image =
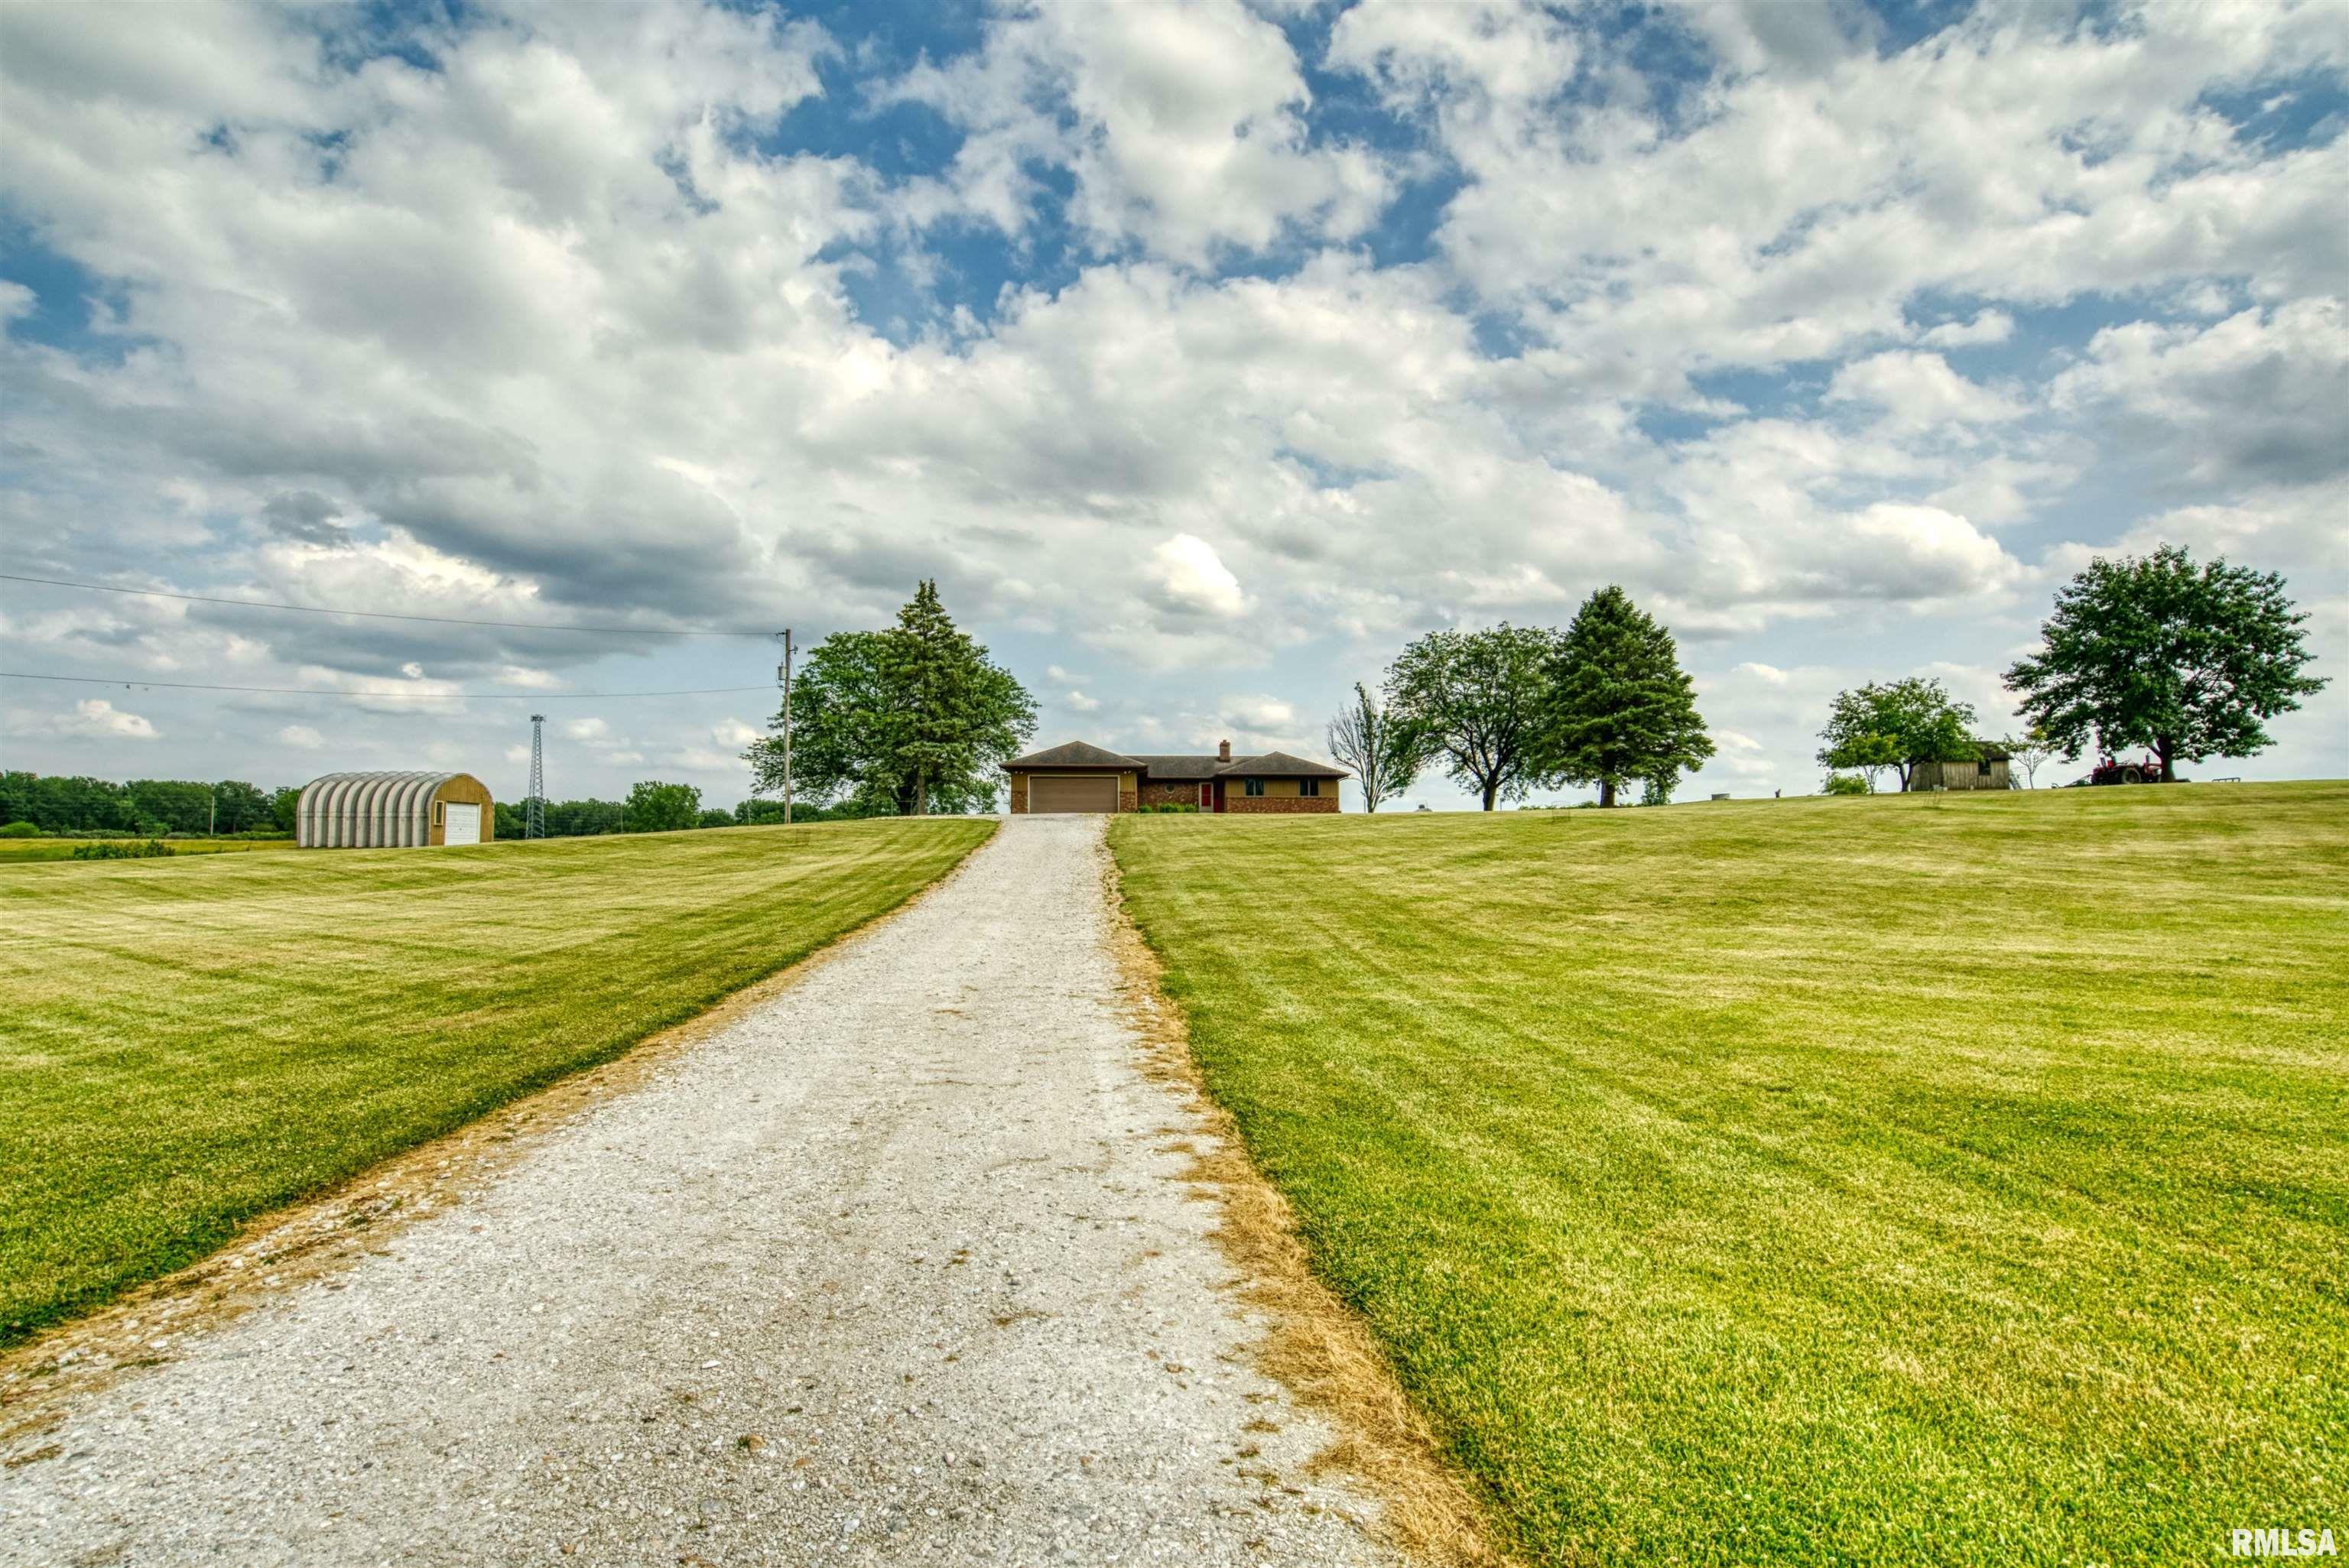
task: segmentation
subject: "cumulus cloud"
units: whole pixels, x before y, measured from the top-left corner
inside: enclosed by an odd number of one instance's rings
[[[1200,614],[1226,619],[1243,614],[1247,602],[1239,583],[1212,546],[1194,534],[1174,535],[1158,545],[1152,556],[1149,575],[1159,590],[1158,603],[1177,614]]]
[[[2315,297],[2240,313],[2208,327],[2141,322],[2103,329],[2090,342],[2086,362],[2055,377],[2050,394],[2056,406],[2110,417],[2132,440],[2187,453],[2186,467],[2194,477],[2246,484],[2314,482],[2349,472],[2349,323],[2339,297]]]
[[[1835,373],[1825,396],[1828,403],[1856,403],[1875,407],[1892,428],[1913,431],[2000,421],[2017,418],[2023,410],[2015,400],[1958,375],[1940,355],[1892,350],[1845,365]]]
[[[982,217],[1014,233],[1028,227],[1037,188],[1027,166],[1042,161],[1069,170],[1076,186],[1072,217],[1105,247],[1139,236],[1162,254],[1199,265],[1220,246],[1261,251],[1295,227],[1336,239],[1360,232],[1384,202],[1390,182],[1380,160],[1357,146],[1309,146],[1299,110],[1309,97],[1295,54],[1280,29],[1231,0],[1209,0],[1184,6],[1094,5],[1080,0],[1051,0],[990,21],[986,46],[974,57],[942,67],[921,67],[895,92],[938,109],[968,135],[948,177],[914,196],[913,210],[926,219],[950,213]]]
[[[59,719],[54,727],[59,732],[110,739],[154,740],[160,737],[151,721],[140,715],[118,709],[108,699],[91,698],[76,701],[70,714]]]
[[[766,731],[738,718],[730,718],[711,727],[710,738],[720,746],[735,748],[737,751],[764,738]]]
[[[1921,343],[1933,347],[1964,347],[2003,343],[2013,337],[2015,328],[2013,318],[2003,310],[1987,309],[1967,321],[1951,320],[1924,331],[1919,338]]]
[[[312,751],[323,748],[326,743],[321,732],[312,726],[296,724],[283,727],[275,732],[275,738],[279,744],[297,750]]]

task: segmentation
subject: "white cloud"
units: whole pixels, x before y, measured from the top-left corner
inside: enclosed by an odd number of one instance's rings
[[[1025,166],[1040,160],[1068,168],[1076,181],[1071,217],[1104,246],[1138,235],[1158,253],[1197,266],[1222,246],[1261,251],[1293,227],[1341,239],[1361,232],[1385,201],[1390,183],[1379,159],[1354,146],[1309,148],[1298,109],[1309,96],[1293,51],[1278,29],[1231,0],[1206,0],[1184,6],[1095,5],[1080,0],[1048,0],[989,22],[987,45],[976,57],[916,70],[896,91],[936,108],[968,134],[949,176],[933,186],[916,186],[907,207],[922,222],[950,214],[978,216],[1014,233],[1025,229],[1033,186]]]
[[[275,738],[280,744],[298,750],[310,751],[323,748],[326,743],[322,734],[310,725],[287,725],[276,731]]]
[[[1076,713],[1091,713],[1100,710],[1102,703],[1081,690],[1071,688],[1061,698],[1061,705]]]
[[[765,731],[738,718],[730,717],[710,728],[710,738],[720,746],[735,748],[739,761],[739,750],[765,737]]]
[[[1879,407],[1887,423],[1895,429],[1917,431],[2016,418],[2023,411],[2014,400],[1959,376],[1939,355],[1892,350],[1848,364],[1837,370],[1825,395],[1827,403],[1854,402]]]
[[[1933,347],[1963,347],[2003,343],[2012,338],[2015,328],[2013,318],[2003,310],[1987,309],[1978,313],[1971,321],[1951,320],[1923,332],[1918,341]]]
[[[2206,327],[2141,322],[2104,329],[2092,339],[2085,362],[2058,376],[2050,387],[2057,407],[2108,414],[2132,440],[2185,454],[2181,467],[2197,478],[2243,484],[2311,482],[2349,471],[2349,320],[2338,297],[2314,297],[2240,313]]]
[[[611,730],[608,721],[599,717],[565,721],[561,727],[562,732],[567,738],[583,741],[601,741],[610,738]]]
[[[1295,706],[1287,700],[1267,694],[1237,694],[1226,698],[1217,712],[1220,720],[1251,733],[1284,732],[1296,727],[1299,717]]]
[[[1160,590],[1160,603],[1179,613],[1197,613],[1222,618],[1234,617],[1245,612],[1247,602],[1238,582],[1211,545],[1195,536],[1184,532],[1164,542],[1154,552],[1148,575]]]
[[[55,727],[61,732],[112,739],[152,740],[160,738],[154,726],[143,716],[115,708],[108,699],[93,698],[78,701],[70,715],[60,719]]]

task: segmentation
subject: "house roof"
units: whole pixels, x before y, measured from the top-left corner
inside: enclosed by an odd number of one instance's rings
[[[1215,755],[1136,755],[1134,760],[1143,765],[1151,779],[1166,780],[1207,779],[1227,765]]]
[[[1219,765],[1216,771],[1223,776],[1238,776],[1340,779],[1350,777],[1348,770],[1311,761],[1274,750],[1253,758],[1237,758],[1230,763]]]
[[[1000,765],[1007,771],[1062,768],[1140,769],[1143,766],[1140,759],[1108,751],[1081,741],[1071,741],[1061,745],[1011,759]]]
[[[1203,780],[1219,777],[1260,777],[1341,779],[1351,776],[1346,770],[1276,751],[1226,761],[1216,755],[1118,754],[1081,741],[1072,741],[1004,762],[1001,766],[1006,772],[1065,769],[1135,769],[1154,780]]]

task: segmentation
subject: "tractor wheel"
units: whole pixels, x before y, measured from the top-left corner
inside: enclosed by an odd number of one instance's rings
[[[2142,769],[2133,765],[2121,769],[2121,782],[2125,784],[2143,784],[2146,780],[2146,777]]]

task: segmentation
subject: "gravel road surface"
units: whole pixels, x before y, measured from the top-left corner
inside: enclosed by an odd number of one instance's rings
[[[1106,934],[1102,818],[1017,818],[940,888],[652,1076],[554,1130],[468,1200],[394,1233],[387,1253],[286,1290],[254,1313],[172,1346],[171,1360],[88,1393],[46,1439],[52,1455],[0,1471],[0,1563],[30,1564],[691,1563],[1394,1563],[1366,1527],[1377,1506],[1340,1480],[1305,1473],[1330,1435],[1249,1364],[1253,1324],[1173,1143],[1198,1133],[1178,1093],[1144,1077]]]

